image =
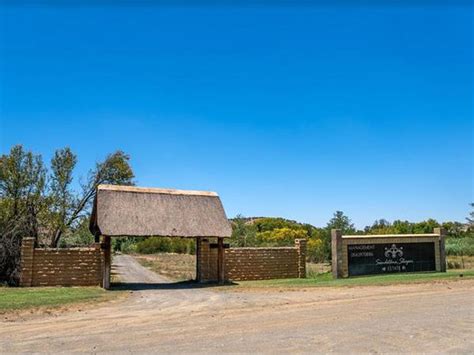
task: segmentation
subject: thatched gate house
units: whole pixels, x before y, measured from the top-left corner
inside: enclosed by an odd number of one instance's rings
[[[196,239],[196,277],[198,282],[214,282],[273,279],[282,278],[304,278],[306,274],[306,239],[296,239],[294,246],[283,247],[245,248],[226,248],[223,239],[231,236],[232,229],[218,195],[213,192],[189,191],[121,186],[100,185],[97,190],[91,218],[90,229],[96,238],[96,243],[88,248],[69,248],[63,249],[35,248],[33,238],[26,238],[22,241],[20,286],[91,286],[100,285],[106,288],[110,288],[111,260],[111,238],[128,236],[145,237],[153,236],[191,238]]]
[[[231,236],[232,229],[218,195],[213,192],[175,190],[152,188],[144,188],[129,186],[99,185],[95,199],[91,218],[90,229],[98,242],[101,237],[104,250],[103,287],[108,289],[110,285],[111,255],[111,238],[128,236],[143,237],[158,236],[167,237],[196,238],[196,277],[198,281],[206,281],[203,258],[209,257],[203,254],[201,242],[210,238],[217,238],[217,281],[223,282],[225,278],[224,267],[224,238]]]

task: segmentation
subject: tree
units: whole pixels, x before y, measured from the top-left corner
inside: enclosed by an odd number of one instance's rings
[[[469,203],[470,207],[473,208],[473,210],[469,213],[469,217],[466,217],[466,221],[467,219],[469,229],[473,229],[474,228],[474,203]]]
[[[341,211],[336,211],[330,221],[328,222],[327,227],[328,230],[335,229],[339,229],[341,230],[343,234],[350,234],[355,233],[354,223],[352,225],[351,221],[348,216],[344,215],[345,214]]]
[[[12,147],[9,154],[0,156],[0,280],[13,284],[18,283],[19,275],[20,248],[23,235],[37,238],[39,226],[39,217],[43,211],[45,206],[42,196],[44,192],[46,175],[43,163],[40,155],[34,155],[31,151],[26,152],[20,144]]]
[[[8,154],[0,155],[0,280],[13,284],[18,283],[19,273],[20,250],[22,238],[26,236],[35,238],[37,243],[43,240],[39,236],[47,235],[49,246],[57,247],[63,236],[73,236],[72,240],[81,243],[88,240],[92,237],[88,231],[88,221],[92,204],[98,184],[117,184],[128,185],[133,184],[134,175],[129,163],[129,156],[120,151],[108,155],[104,161],[96,164],[95,168],[90,171],[86,182],[81,185],[82,191],[78,194],[72,187],[74,169],[77,162],[77,156],[67,147],[56,151],[51,161],[51,168],[49,176],[40,155],[36,155],[29,151],[25,151],[21,145],[13,146]]]
[[[75,165],[75,156],[67,149],[58,151],[53,160],[59,166],[53,170],[53,177],[56,169],[59,172],[58,187],[54,188],[58,196],[55,201],[55,206],[53,210],[60,211],[59,218],[59,222],[55,224],[55,229],[50,246],[57,247],[62,236],[66,230],[76,227],[81,220],[89,215],[91,205],[96,193],[97,185],[102,184],[132,185],[134,176],[133,172],[129,164],[130,157],[122,151],[117,151],[107,156],[103,162],[97,163],[95,168],[89,172],[88,178],[86,183],[82,184],[82,195],[73,197],[69,189],[70,182],[69,178]],[[66,208],[63,212],[63,203]]]
[[[307,239],[308,235],[306,230],[302,228],[295,229],[295,228],[284,227],[282,228],[278,228],[257,233],[256,238],[260,245],[271,246],[290,246],[294,245],[295,239]]]
[[[56,151],[51,161],[51,168],[52,172],[51,177],[51,226],[53,231],[50,246],[56,246],[61,236],[68,227],[68,222],[71,218],[71,213],[74,211],[77,204],[76,198],[71,188],[71,184],[73,180],[73,171],[77,162],[77,156],[67,147]]]
[[[231,240],[232,244],[237,247],[242,247],[251,246],[255,243],[256,227],[252,224],[247,224],[245,217],[240,214],[239,213],[233,221],[232,226],[233,228]]]
[[[444,222],[443,221],[442,226],[445,230],[448,236],[460,236],[463,234],[464,230],[464,226],[462,223],[458,222],[451,222],[447,221],[449,222]]]
[[[257,232],[261,232],[270,231],[281,228],[300,229],[304,226],[302,224],[295,221],[289,220],[282,218],[278,218],[267,217],[263,218],[259,218],[254,220],[252,224],[256,227]]]
[[[394,228],[389,221],[388,221],[384,219],[379,219],[374,222],[371,226],[366,226],[363,231],[367,234],[389,234],[394,233]]]

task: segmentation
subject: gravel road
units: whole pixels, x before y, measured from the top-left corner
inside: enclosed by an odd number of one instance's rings
[[[385,353],[389,352],[432,353],[474,353],[474,280],[468,280],[421,284],[369,287],[317,288],[300,290],[236,289],[194,288],[184,284],[171,284],[165,279],[142,267],[130,256],[121,255],[114,258],[114,268],[128,284],[131,294],[125,299],[65,313],[41,315],[0,322],[0,353],[19,352],[198,352],[335,352],[339,353],[358,352]]]

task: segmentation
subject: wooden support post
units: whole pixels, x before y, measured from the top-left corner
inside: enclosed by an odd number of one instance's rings
[[[102,285],[104,289],[109,289],[110,287],[111,264],[111,238],[107,236],[104,236],[103,243],[104,259],[103,276],[103,280]]]
[[[224,247],[224,238],[218,238],[218,282],[219,284],[223,284],[225,280],[224,259],[225,252]]]
[[[440,257],[439,255],[440,265],[439,270],[442,272],[446,272],[446,263],[445,242],[445,238],[446,232],[444,228],[434,228],[434,234],[438,234],[439,236],[439,249]]]
[[[343,277],[342,266],[342,231],[337,229],[331,229],[331,241],[332,263],[332,274],[333,278],[339,278]]]
[[[196,244],[195,251],[196,249],[196,280],[197,282],[201,282],[202,280],[201,269],[202,271],[201,264],[202,260],[201,259],[201,238],[197,237],[195,242]]]

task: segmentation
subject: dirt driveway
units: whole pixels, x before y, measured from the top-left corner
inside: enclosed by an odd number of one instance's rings
[[[250,352],[383,352],[441,352],[474,353],[474,280],[468,280],[426,284],[348,288],[321,288],[293,291],[280,290],[222,291],[211,288],[182,288],[167,284],[166,280],[145,269],[129,256],[115,257],[116,268],[135,291],[126,299],[71,313],[38,316],[0,323],[0,353],[13,352]]]

